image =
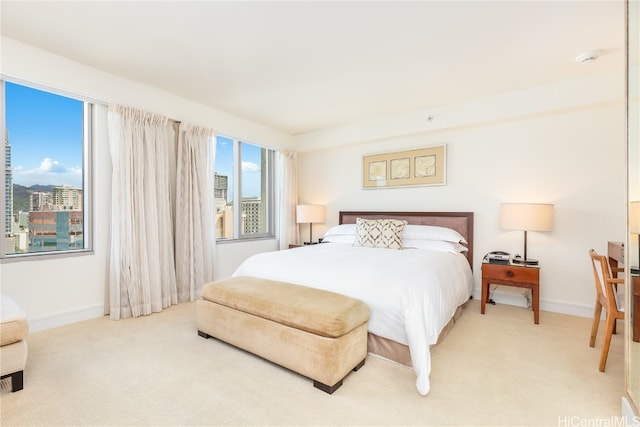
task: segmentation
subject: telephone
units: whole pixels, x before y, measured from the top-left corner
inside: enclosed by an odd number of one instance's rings
[[[490,262],[488,263],[505,264],[509,264],[510,260],[510,254],[506,252],[502,251],[494,251],[487,253],[484,258],[484,260]]]

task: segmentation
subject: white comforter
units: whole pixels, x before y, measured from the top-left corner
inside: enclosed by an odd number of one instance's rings
[[[452,317],[457,307],[467,301],[472,291],[473,282],[471,270],[464,255],[423,249],[396,250],[355,247],[349,244],[325,243],[288,250],[258,254],[246,260],[235,272],[233,276],[250,276],[282,281],[328,290],[357,298],[368,304],[372,312],[368,325],[369,332],[409,346],[414,370],[417,376],[416,385],[420,394],[426,395],[430,388],[429,377],[431,365],[429,345],[435,344],[440,332]]]

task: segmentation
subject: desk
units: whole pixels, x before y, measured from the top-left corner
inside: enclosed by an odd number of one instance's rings
[[[631,311],[632,337],[634,342],[640,342],[640,276],[632,276],[631,297],[632,298]],[[612,274],[617,275],[616,270],[620,266],[624,266],[624,244],[621,242],[608,242],[608,253],[609,263],[612,270]]]

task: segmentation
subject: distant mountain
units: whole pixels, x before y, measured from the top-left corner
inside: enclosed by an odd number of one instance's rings
[[[26,188],[31,192],[39,191],[48,192],[52,192],[53,188],[57,187],[53,185],[42,185],[36,184]]]
[[[55,186],[51,185],[34,185],[27,187],[17,184],[13,184],[13,198],[14,214],[16,214],[20,211],[27,212],[30,206],[30,194],[34,192],[40,191],[47,192],[52,192]]]

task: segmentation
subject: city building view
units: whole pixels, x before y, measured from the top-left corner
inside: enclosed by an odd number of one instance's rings
[[[234,226],[233,203],[229,199],[229,178],[225,175],[215,173],[214,178],[214,191],[216,211],[215,221],[216,239],[232,239],[234,236]],[[265,228],[264,220],[265,216],[263,210],[264,209],[261,197],[247,197],[241,199],[241,205],[242,213],[241,218],[242,222],[240,229],[244,235],[264,232]]]
[[[3,145],[4,160],[1,164],[4,177],[2,212],[4,220],[4,241],[2,245],[2,255],[16,255],[85,249],[85,204],[84,173],[86,166],[83,154],[87,148],[90,106],[87,102],[50,92],[3,80],[1,86],[4,105],[4,120]]]
[[[13,221],[12,217],[13,207],[13,177],[11,163],[11,147],[8,138],[8,130],[5,130],[4,141],[4,150],[5,156],[4,160],[5,166],[5,217],[5,233],[11,233],[13,226]]]
[[[82,189],[73,188],[69,185],[55,186],[40,185],[36,188],[20,186],[23,194],[19,202],[15,191],[16,185],[13,181],[13,172],[11,158],[11,147],[7,130],[4,140],[5,198],[5,253],[10,254],[77,249],[84,248],[83,233],[83,193]],[[18,201],[24,209],[15,209]]]

